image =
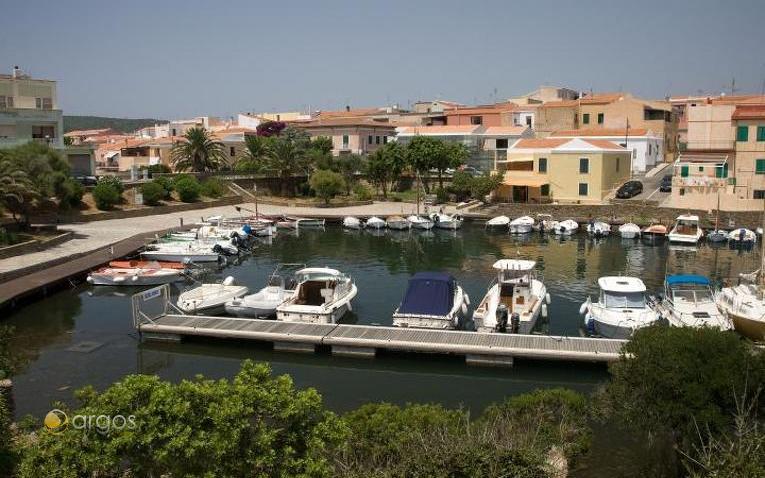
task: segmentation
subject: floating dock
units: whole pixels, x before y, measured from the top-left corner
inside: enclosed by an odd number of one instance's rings
[[[144,340],[181,341],[186,335],[226,339],[250,340],[273,343],[275,350],[312,353],[319,347],[331,349],[332,355],[373,358],[379,349],[403,352],[463,355],[469,365],[512,366],[514,358],[582,362],[610,362],[618,359],[624,340],[576,337],[493,333],[489,334],[466,331],[422,329],[364,325],[334,324],[317,324],[228,317],[183,315],[175,312],[169,301],[169,287],[161,286],[133,296],[133,324]],[[153,308],[154,314],[146,313]]]

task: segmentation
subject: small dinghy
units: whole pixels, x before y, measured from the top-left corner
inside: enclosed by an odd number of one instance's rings
[[[366,227],[372,229],[382,229],[386,227],[386,221],[378,217],[374,216],[368,218],[365,224]]]
[[[152,286],[161,285],[184,280],[183,269],[173,268],[162,268],[155,262],[149,262],[147,267],[104,267],[88,275],[87,282],[93,285],[126,286]]]
[[[460,215],[451,215],[440,213],[434,213],[430,215],[431,222],[433,221],[435,227],[440,229],[455,230],[460,228],[463,221]]]
[[[342,223],[344,228],[357,230],[363,228],[363,222],[359,219],[352,216],[348,216],[343,219],[343,223]]]
[[[192,289],[181,293],[177,301],[177,305],[183,312],[191,314],[203,314],[214,315],[225,312],[225,303],[234,299],[244,297],[248,292],[247,286],[236,285],[233,277],[229,276],[221,283],[202,284]]]
[[[204,244],[196,241],[195,242],[172,244],[173,243],[160,244],[154,245],[155,250],[148,250],[140,253],[141,257],[147,260],[178,262],[186,263],[187,262],[199,263],[206,262],[219,262],[221,259],[221,254],[208,244]]]
[[[186,269],[187,265],[180,262],[144,261],[137,260],[117,260],[109,262],[109,266],[113,268],[134,268],[147,269],[151,268],[158,269]]]
[[[386,224],[389,229],[396,230],[407,230],[411,228],[411,224],[408,220],[403,217],[399,216],[391,216],[386,219]]]
[[[393,325],[399,327],[446,329],[454,329],[459,327],[462,318],[466,315],[469,298],[453,277],[449,274],[437,272],[419,272],[410,278],[407,290],[401,303],[393,315]]]
[[[569,235],[573,234],[577,231],[579,226],[577,222],[571,219],[567,219],[558,223],[553,229],[553,232],[557,235]]]
[[[537,214],[536,221],[533,227],[533,229],[542,233],[549,232],[553,231],[560,222],[553,219],[552,215],[548,214]]]
[[[641,232],[640,227],[633,223],[626,223],[619,226],[618,230],[622,238],[627,239],[633,239],[640,236]]]
[[[276,310],[277,320],[292,322],[321,323],[335,323],[351,309],[351,302],[357,294],[358,290],[352,279],[348,276],[337,270],[329,268],[309,268],[299,269],[295,274],[295,280],[297,284],[294,291]]]
[[[641,232],[641,238],[648,242],[659,242],[664,241],[667,237],[668,230],[667,227],[661,224],[652,224],[645,228]]]
[[[510,221],[510,217],[502,215],[493,218],[487,221],[485,227],[488,228],[495,229],[508,228]]]
[[[604,237],[610,235],[611,230],[611,226],[607,223],[602,221],[593,221],[595,222],[588,223],[586,229],[588,234],[594,237]]]
[[[532,232],[535,221],[529,216],[522,216],[512,220],[509,224],[509,234],[524,234]]]
[[[407,216],[407,220],[410,224],[412,228],[425,230],[429,230],[433,228],[435,224],[431,220],[421,216],[415,215]]]
[[[721,229],[715,229],[707,233],[706,238],[708,242],[716,243],[720,243],[728,241],[729,232]]]
[[[731,231],[728,235],[729,243],[739,245],[750,245],[755,243],[757,239],[755,232],[745,228],[738,228]]]
[[[589,296],[578,312],[584,316],[585,327],[590,335],[599,335],[607,338],[620,339],[628,339],[637,329],[654,324],[659,320],[659,315],[648,303],[646,295],[646,287],[641,279],[633,277],[601,277],[598,281],[600,291],[597,303],[593,302]]]

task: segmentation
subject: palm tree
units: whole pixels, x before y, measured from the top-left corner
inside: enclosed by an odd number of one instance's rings
[[[33,201],[39,198],[37,190],[24,169],[12,161],[6,159],[0,158],[0,206],[10,210],[16,220],[16,213],[24,211],[25,203]]]
[[[288,184],[296,174],[309,173],[309,157],[308,152],[310,145],[310,139],[308,135],[305,131],[292,127],[287,127],[279,135],[274,137],[267,154],[267,158],[266,162],[269,169],[275,171],[280,178],[282,193],[288,194]]]
[[[246,163],[248,168],[258,172],[263,169],[271,149],[272,141],[270,137],[262,136],[245,136],[245,148],[238,158],[238,161]]]
[[[202,127],[195,127],[185,131],[184,140],[174,145],[171,151],[171,160],[174,166],[177,171],[188,171],[201,172],[214,171],[220,168],[226,162],[225,149],[223,143],[214,139],[206,129]]]

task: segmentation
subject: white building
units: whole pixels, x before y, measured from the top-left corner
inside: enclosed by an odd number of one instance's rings
[[[664,139],[650,130],[642,129],[602,129],[591,129],[560,131],[552,133],[551,137],[564,138],[574,138],[578,137],[590,139],[607,140],[627,148],[631,153],[632,173],[645,173],[658,164],[664,162]]]
[[[63,148],[63,117],[62,112],[58,107],[56,81],[35,79],[23,73],[18,67],[14,67],[12,75],[0,74],[0,147],[11,147],[33,141],[44,143],[56,148]]]

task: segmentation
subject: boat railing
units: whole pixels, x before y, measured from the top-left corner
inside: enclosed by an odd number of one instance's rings
[[[132,317],[133,325],[136,329],[141,325],[147,323],[153,323],[158,318],[173,313],[183,313],[170,301],[170,288],[169,284],[165,284],[134,294],[131,299],[132,305]]]

